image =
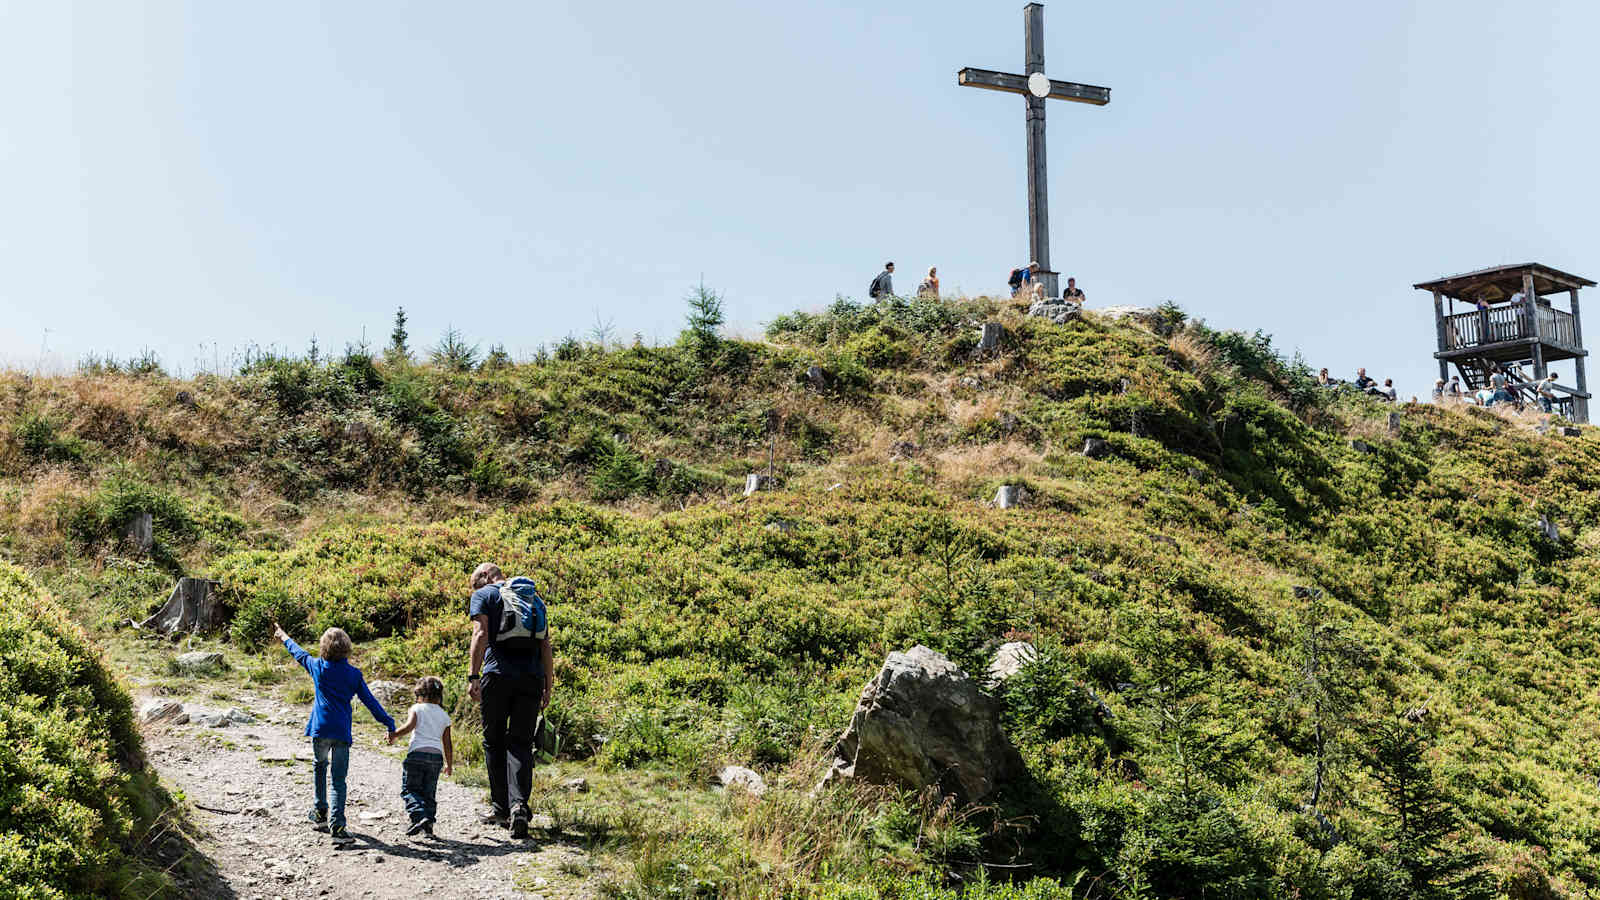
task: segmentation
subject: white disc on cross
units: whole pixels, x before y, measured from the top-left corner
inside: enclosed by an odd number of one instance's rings
[[[1034,72],[1028,76],[1027,85],[1030,94],[1037,98],[1043,99],[1049,96],[1052,88],[1050,78],[1042,72]]]

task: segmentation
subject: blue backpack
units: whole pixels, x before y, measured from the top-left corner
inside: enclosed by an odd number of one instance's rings
[[[531,578],[517,576],[506,580],[498,586],[502,607],[498,630],[495,635],[495,644],[509,650],[533,650],[537,642],[548,638],[546,606]]]

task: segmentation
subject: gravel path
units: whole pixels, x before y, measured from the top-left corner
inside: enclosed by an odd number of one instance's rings
[[[167,782],[184,793],[196,822],[208,832],[198,847],[216,869],[215,880],[187,886],[184,896],[272,900],[279,898],[533,898],[588,898],[594,892],[565,872],[581,871],[586,858],[579,849],[546,840],[513,840],[506,831],[476,824],[485,810],[482,791],[442,778],[438,786],[439,816],[435,838],[404,836],[409,821],[399,797],[400,758],[381,751],[359,733],[351,754],[347,814],[353,845],[337,849],[326,835],[312,831],[304,816],[313,799],[309,740],[302,736],[304,712],[257,698],[240,697],[239,705],[255,717],[255,724],[217,728],[159,723],[145,726],[148,756]],[[190,716],[222,711],[185,704]]]

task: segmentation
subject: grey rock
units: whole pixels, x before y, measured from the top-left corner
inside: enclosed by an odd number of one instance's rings
[[[757,473],[751,473],[747,475],[744,495],[749,496],[759,491],[767,491],[775,489],[777,484],[776,480],[773,476]]]
[[[1045,298],[1031,304],[1028,311],[1028,316],[1043,318],[1057,324],[1065,324],[1081,317],[1081,308],[1078,304],[1072,303],[1056,298]]]
[[[1013,641],[1002,644],[992,657],[987,670],[989,686],[993,687],[1002,683],[1038,657],[1038,650],[1033,644],[1023,641]]]
[[[178,655],[174,661],[176,666],[184,672],[191,672],[200,671],[222,667],[224,660],[223,654],[219,652],[194,651]]]
[[[766,531],[779,533],[787,535],[793,533],[796,527],[794,523],[789,521],[780,519],[770,522],[764,526]]]
[[[1562,426],[1560,429],[1560,435],[1568,437],[1577,437],[1581,436],[1582,432],[1580,428],[1575,426]]]
[[[754,796],[762,796],[768,788],[761,776],[751,769],[740,766],[726,766],[717,773],[717,782],[726,788],[742,790]]]
[[[894,461],[910,459],[920,453],[921,449],[916,443],[908,440],[903,440],[894,443],[890,449],[890,460]]]
[[[386,707],[393,707],[410,699],[411,690],[408,686],[394,681],[381,680],[368,683],[369,690],[378,701]]]
[[[1398,412],[1389,412],[1387,418],[1387,430],[1390,435],[1395,435],[1399,433],[1401,424],[1401,414]]]
[[[194,724],[210,728],[224,728],[229,727],[234,723],[223,713],[196,713],[192,718]]]
[[[140,707],[140,718],[145,724],[170,719],[175,719],[184,713],[182,703],[168,699],[155,698],[148,701]]]
[[[988,796],[1021,765],[1018,755],[999,727],[999,707],[995,699],[979,690],[977,683],[943,655],[919,645],[906,652],[891,652],[877,675],[865,686],[847,730],[834,749],[834,763],[825,782],[851,778],[918,789],[933,785],[962,802],[975,802]]]
[[[233,724],[246,725],[250,725],[255,724],[255,718],[249,714],[238,708],[234,707],[227,710],[223,715]]]
[[[589,791],[589,784],[586,778],[580,777],[575,777],[562,782],[561,786],[562,790],[571,793],[584,793]]]
[[[1101,458],[1110,454],[1111,448],[1109,444],[1102,438],[1091,437],[1086,439],[1081,455],[1092,458]]]
[[[1366,442],[1358,439],[1351,439],[1350,444],[1351,448],[1358,452],[1366,454],[1372,454],[1377,452],[1376,449]]]

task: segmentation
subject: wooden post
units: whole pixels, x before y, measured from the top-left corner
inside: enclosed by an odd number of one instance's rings
[[[1046,296],[1057,296],[1056,273],[1052,270],[1049,253],[1046,134],[1046,99],[1026,94],[1027,157],[1030,259],[1039,263]],[[1025,36],[1025,53],[1024,76],[1044,71],[1044,43],[1043,4],[1030,2],[1024,8]]]
[[[1583,341],[1581,331],[1581,320],[1577,287],[1569,290],[1571,312],[1573,320],[1574,344],[1581,352],[1574,358],[1576,385],[1579,392],[1587,393],[1585,366],[1585,358],[1583,354]],[[1579,397],[1573,399],[1574,421],[1587,423],[1587,399]]]
[[[1547,375],[1542,346],[1542,336],[1539,329],[1533,276],[1530,271],[1522,275],[1524,300],[1523,308],[1527,323],[1527,333],[1533,340],[1531,348],[1535,377],[1541,380]]]
[[[1438,290],[1432,291],[1436,317],[1436,333],[1438,349],[1441,353],[1450,349],[1447,345],[1446,322],[1441,294]],[[1442,357],[1439,361],[1440,378],[1448,380],[1448,363]]]

